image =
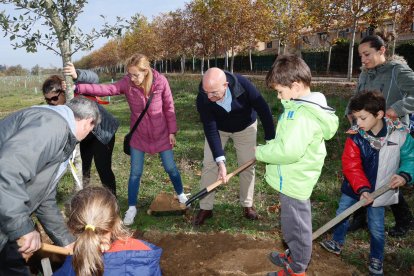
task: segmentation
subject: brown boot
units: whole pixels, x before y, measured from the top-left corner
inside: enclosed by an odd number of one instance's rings
[[[214,215],[213,214],[212,210],[206,210],[200,209],[197,215],[193,220],[193,225],[195,226],[199,226],[203,225],[205,220],[210,218]]]
[[[258,216],[255,209],[253,208],[255,207],[246,207],[242,208],[244,209],[244,217],[251,220],[257,220],[258,218]]]

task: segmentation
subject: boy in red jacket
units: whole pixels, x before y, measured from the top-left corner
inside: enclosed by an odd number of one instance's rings
[[[350,206],[363,199],[367,200],[368,227],[371,235],[370,245],[369,268],[370,275],[383,275],[383,263],[385,239],[384,228],[384,206],[398,203],[398,190],[391,190],[374,200],[370,197],[370,193],[384,185],[389,185],[394,189],[412,182],[414,173],[414,140],[408,133],[408,129],[398,121],[392,121],[385,117],[385,100],[381,93],[373,92],[359,93],[351,99],[349,107],[357,123],[357,129],[351,131],[351,135],[347,138],[342,158],[343,172],[345,178],[341,188],[342,194],[336,214],[340,214]],[[340,254],[345,241],[345,238],[350,222],[346,219],[336,226],[332,239],[321,242],[321,246],[328,251],[335,254]]]

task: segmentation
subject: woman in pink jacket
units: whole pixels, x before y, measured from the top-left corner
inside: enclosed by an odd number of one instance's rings
[[[152,100],[146,113],[133,135],[130,143],[131,149],[131,168],[128,186],[128,200],[129,208],[126,212],[124,219],[124,225],[131,225],[134,221],[137,211],[136,207],[140,181],[143,171],[145,153],[153,154],[160,153],[162,163],[172,182],[180,203],[185,203],[187,199],[184,193],[180,174],[175,163],[172,149],[176,142],[175,135],[177,128],[173,97],[167,79],[157,71],[151,68],[148,58],[141,54],[135,54],[127,60],[126,65],[128,74],[116,83],[100,85],[98,84],[76,84],[77,93],[98,96],[110,96],[124,94],[131,110],[130,123],[131,129],[145,107],[150,95],[153,94]]]

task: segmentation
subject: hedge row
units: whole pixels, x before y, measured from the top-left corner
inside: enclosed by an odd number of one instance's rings
[[[330,74],[335,75],[346,75],[348,61],[349,43],[345,41],[340,41],[332,48],[330,70]],[[309,51],[305,51],[301,53],[304,60],[305,60],[311,69],[313,74],[320,75],[325,75],[326,73],[328,58],[328,51],[319,51],[313,52]],[[253,69],[253,73],[261,73],[269,70],[276,57],[276,54],[264,55],[253,54],[252,57]],[[402,44],[401,44],[396,47],[396,54],[403,56],[411,68],[414,68],[414,41]],[[245,55],[240,55],[235,57],[234,64],[234,72],[249,72],[250,68],[249,57]],[[360,71],[361,64],[358,52],[358,44],[355,44],[353,58],[353,75],[357,76]],[[179,60],[169,61],[167,71],[170,72],[181,72],[181,64]],[[210,60],[210,67],[215,66],[222,68],[225,68],[225,59],[222,57],[215,58],[213,56]],[[187,73],[193,71],[193,63],[192,59],[187,59],[185,63],[185,69]],[[197,59],[195,62],[195,72],[200,72],[201,60]],[[165,72],[165,63],[163,68],[159,62],[157,65],[158,70]],[[204,68],[207,68],[207,61],[205,59]]]

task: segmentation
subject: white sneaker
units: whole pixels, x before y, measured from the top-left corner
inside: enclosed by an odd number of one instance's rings
[[[178,195],[178,200],[181,204],[185,204],[188,200],[187,196],[185,195],[187,194],[181,193],[182,194]]]
[[[131,207],[126,211],[125,216],[123,221],[124,225],[128,226],[132,224],[133,224],[135,216],[136,216],[137,210],[135,207],[131,208]]]

